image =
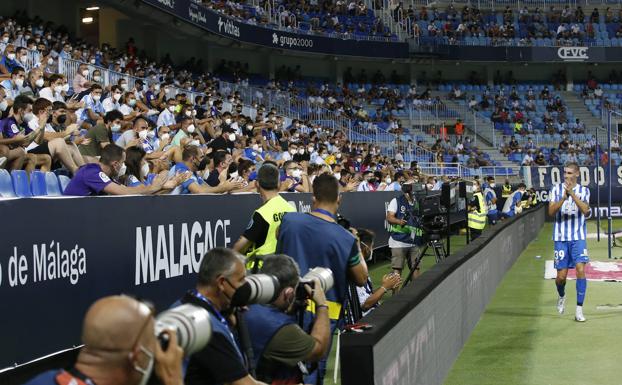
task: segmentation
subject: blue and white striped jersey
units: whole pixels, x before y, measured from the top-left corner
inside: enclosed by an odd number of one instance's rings
[[[553,241],[565,241],[586,240],[586,218],[571,197],[567,197],[561,208],[556,214],[554,223],[553,236]],[[589,203],[590,196],[590,192],[588,188],[577,184],[573,189],[574,192],[581,201]],[[552,189],[549,196],[551,202],[557,202],[563,197],[564,188],[564,184],[556,184]]]

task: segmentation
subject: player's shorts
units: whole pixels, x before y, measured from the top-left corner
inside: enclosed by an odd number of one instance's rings
[[[554,241],[554,267],[558,270],[571,268],[575,268],[577,263],[588,263],[589,261],[588,253],[585,240],[578,240],[574,241]]]

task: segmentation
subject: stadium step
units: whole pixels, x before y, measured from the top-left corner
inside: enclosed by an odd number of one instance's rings
[[[561,95],[564,101],[567,105],[569,110],[573,112],[574,116],[584,123],[588,132],[593,132],[593,129],[599,127],[604,126],[599,118],[594,116],[585,105],[584,102],[577,93],[570,91],[562,91]]]

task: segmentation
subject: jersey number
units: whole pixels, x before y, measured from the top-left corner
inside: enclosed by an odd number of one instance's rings
[[[563,260],[564,258],[564,250],[555,250],[554,255],[554,257],[556,261]]]

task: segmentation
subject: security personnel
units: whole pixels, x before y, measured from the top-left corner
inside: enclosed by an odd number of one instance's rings
[[[248,261],[247,268],[255,274],[261,266],[261,256],[275,253],[277,241],[276,236],[277,228],[280,226],[283,215],[288,212],[296,212],[295,208],[279,195],[279,171],[276,165],[270,162],[264,162],[257,174],[257,189],[264,203],[255,211],[251,220],[247,228],[234,245],[233,249],[241,253],[246,253]]]
[[[484,198],[482,194],[479,182],[475,181],[473,185],[474,192],[472,200],[469,204],[468,223],[469,230],[471,235],[470,239],[473,240],[480,236],[486,224],[487,208]]]
[[[512,187],[508,179],[507,180],[506,178],[505,183],[502,187],[502,198],[506,199],[509,198],[512,193]]]
[[[412,263],[417,259],[422,251],[421,247],[424,243],[423,233],[417,213],[418,209],[417,202],[414,196],[413,189],[413,184],[406,183],[401,186],[403,194],[398,197],[392,199],[387,209],[386,220],[391,225],[390,232],[389,245],[392,257],[391,266],[395,273],[401,274],[406,258]],[[418,271],[415,271],[415,279],[418,275]]]
[[[498,218],[497,197],[495,190],[495,182],[494,177],[491,176],[487,178],[487,184],[484,190],[483,194],[487,208],[487,215],[489,223],[492,225],[496,224]]]

